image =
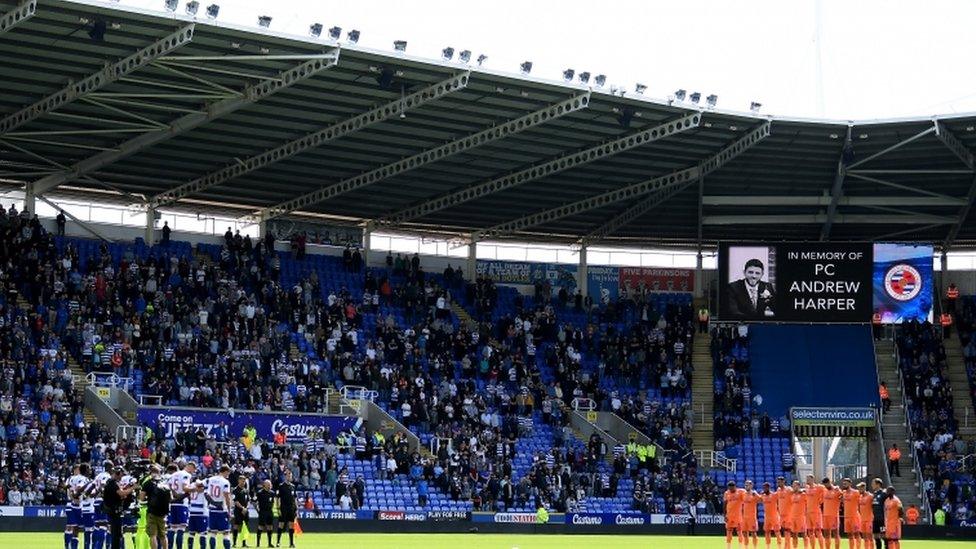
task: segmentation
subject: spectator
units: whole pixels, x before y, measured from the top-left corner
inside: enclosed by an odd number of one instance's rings
[[[900,478],[900,465],[901,453],[896,444],[892,444],[892,447],[887,451],[889,473]]]
[[[890,411],[891,406],[892,402],[890,398],[890,394],[885,381],[881,381],[879,387],[879,393],[880,399],[882,403],[883,412],[886,413]]]

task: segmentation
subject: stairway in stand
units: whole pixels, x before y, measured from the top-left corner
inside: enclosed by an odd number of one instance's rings
[[[451,310],[458,318],[463,326],[475,326],[477,323],[470,315],[467,310],[455,301],[451,301],[450,306]]]
[[[74,379],[73,388],[76,395],[80,396],[83,403],[85,392],[89,384],[86,373],[70,353],[64,352],[67,365],[72,374]],[[18,307],[26,311],[33,311],[34,307],[24,298],[22,294],[18,294],[17,301]],[[87,406],[83,410],[85,424],[91,424],[97,422],[97,419]]]
[[[891,409],[882,416],[882,423],[885,451],[896,443],[902,451],[902,458],[900,462],[901,476],[891,478],[892,484],[906,508],[912,504],[922,507],[918,492],[919,482],[915,475],[913,454],[909,449],[913,446],[908,436],[906,411],[904,405],[903,389],[897,364],[894,358],[894,343],[890,340],[874,341],[879,380],[886,383],[892,403]]]
[[[692,350],[692,362],[694,369],[694,373],[692,377],[692,404],[694,412],[694,424],[692,432],[693,450],[700,450],[709,451],[714,450],[714,413],[714,397],[713,364],[710,349],[710,337],[706,334],[696,334]]]
[[[968,375],[966,371],[962,348],[958,336],[953,332],[951,336],[944,341],[947,358],[948,375],[953,397],[953,412],[959,426],[958,434],[967,439],[973,438],[976,433],[976,416],[974,412],[973,403],[970,397]]]

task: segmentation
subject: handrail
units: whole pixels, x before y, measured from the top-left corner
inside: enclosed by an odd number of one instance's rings
[[[728,472],[735,473],[737,469],[737,459],[727,457],[724,452],[711,450],[695,450],[694,455],[699,464],[704,465],[710,468],[720,468],[724,469]]]
[[[585,398],[577,397],[572,400],[571,405],[574,411],[594,411],[596,408],[596,404],[594,400],[589,398]]]
[[[135,440],[140,442],[145,439],[145,433],[147,428],[142,426],[124,425],[119,425],[116,430],[116,440]]]
[[[378,395],[378,391],[368,389],[362,386],[344,385],[340,391],[342,398],[350,401],[359,400],[365,400],[374,401]]]
[[[138,402],[142,406],[162,406],[162,395],[153,395],[143,394],[139,396]]]
[[[133,382],[131,377],[121,377],[115,373],[107,372],[91,372],[85,376],[89,386],[117,388],[128,392]]]
[[[897,341],[898,330],[894,329],[892,344],[896,371],[898,375],[901,389],[902,402],[905,418],[906,427],[909,440],[912,445],[911,450],[913,458],[913,469],[916,476],[919,499],[923,504],[924,512],[926,520],[929,524],[933,524],[931,506],[924,485],[924,478],[919,463],[917,452],[914,446],[915,436],[913,431],[912,422],[909,416],[908,402],[905,389],[905,377],[901,367],[899,352],[899,348]],[[890,476],[888,476],[888,483],[890,486]],[[886,467],[886,475],[889,474]],[[888,450],[883,447],[883,451]]]

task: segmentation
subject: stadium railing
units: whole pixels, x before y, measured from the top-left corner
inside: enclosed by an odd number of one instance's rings
[[[916,487],[918,491],[919,499],[923,504],[924,510],[923,515],[928,524],[932,524],[933,520],[931,507],[925,487],[921,468],[920,467],[917,453],[914,447],[914,442],[916,439],[909,413],[909,405],[905,390],[905,377],[901,365],[899,353],[899,347],[896,342],[893,346],[894,357],[901,388],[901,403],[905,412],[905,420],[908,438],[912,445],[911,450],[913,454],[913,469],[917,480]],[[891,485],[890,474],[887,467],[884,467],[884,479],[887,485]],[[938,327],[938,336],[941,337],[941,327]],[[879,431],[881,430],[879,420]]]
[[[728,472],[735,473],[737,469],[737,460],[733,458],[728,458],[724,452],[711,450],[694,450],[695,457],[699,465],[711,469],[722,468]]]
[[[92,372],[86,375],[89,386],[112,388],[119,389],[125,391],[130,391],[134,382],[131,377],[121,377],[114,373],[108,372]]]

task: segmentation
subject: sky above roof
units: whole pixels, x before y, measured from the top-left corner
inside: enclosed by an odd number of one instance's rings
[[[788,116],[856,120],[976,112],[976,71],[972,71],[972,55],[976,50],[976,36],[971,26],[976,17],[976,2],[961,0],[900,1],[860,0],[756,0],[752,1],[702,0],[693,3],[629,0],[496,0],[488,2],[452,2],[440,0],[201,0],[200,17],[211,2],[221,5],[218,20],[256,27],[258,15],[272,16],[271,30],[307,36],[310,23],[344,28],[361,30],[361,46],[392,50],[393,40],[407,40],[407,54],[438,59],[446,46],[488,56],[486,68],[517,73],[523,61],[533,61],[532,76],[561,80],[564,69],[607,75],[607,83],[625,88],[633,94],[637,82],[647,85],[646,96],[665,99],[679,89],[717,95],[719,108],[746,112],[753,101],[762,103],[761,113]],[[162,10],[164,0],[121,0],[119,4]]]

